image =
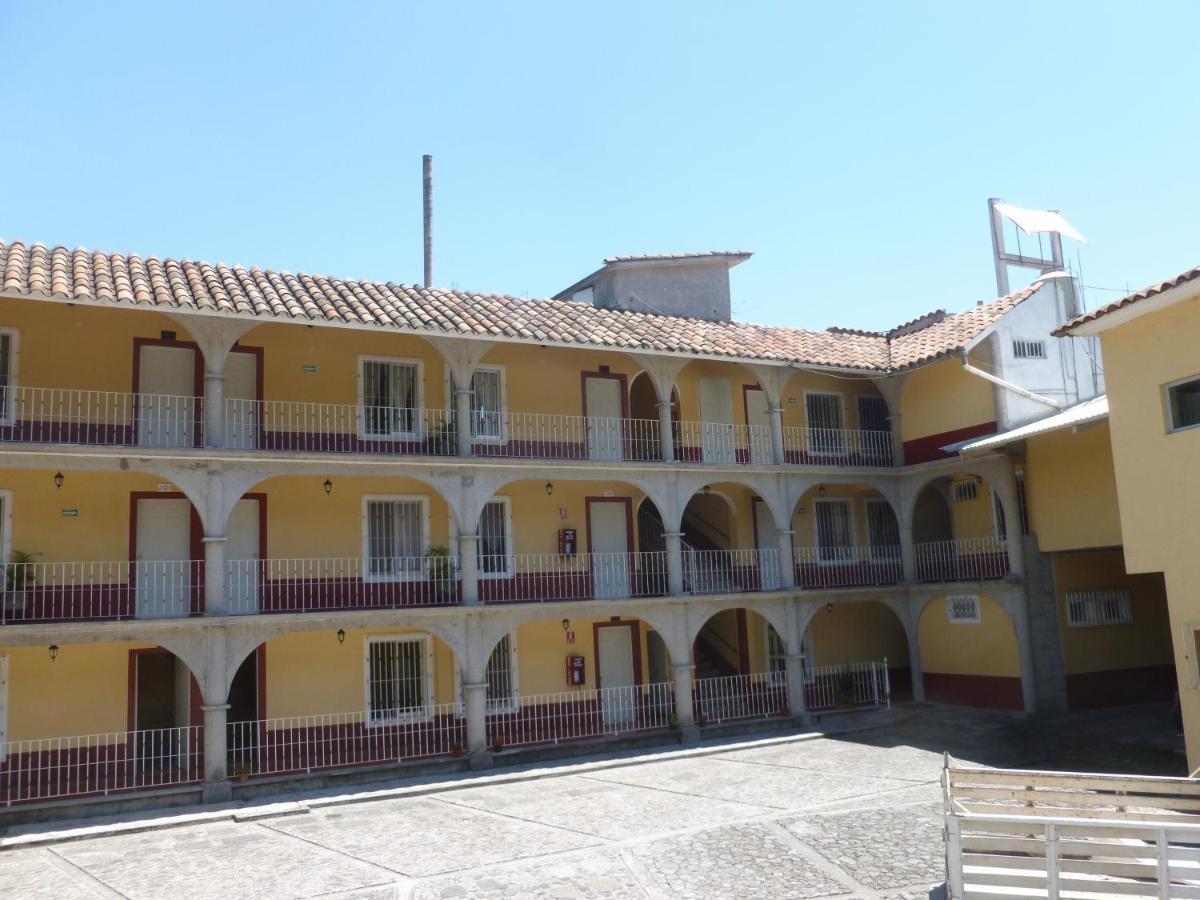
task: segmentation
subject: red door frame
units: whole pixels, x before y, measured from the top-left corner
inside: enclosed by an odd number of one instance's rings
[[[619,392],[621,408],[623,457],[628,460],[631,455],[631,436],[628,429],[624,423],[629,419],[629,404],[628,377],[623,373],[581,371],[581,388],[583,419],[587,419],[588,415],[586,389],[586,381],[590,378],[616,380],[619,385]],[[585,459],[587,450],[586,443],[586,420],[584,431],[585,453]]]
[[[639,687],[643,685],[641,650],[641,621],[637,619],[627,619],[623,620],[619,617],[614,617],[617,621],[593,622],[593,646],[596,674],[596,683],[597,689],[603,688],[599,647],[599,629],[609,627],[628,627],[630,636],[634,671],[635,685]]]
[[[157,346],[192,350],[194,354],[194,374],[193,385],[194,397],[204,398],[204,360],[198,344],[194,341],[157,338],[133,337],[132,385],[132,394],[140,393],[140,351],[143,346]],[[256,400],[263,400],[264,349],[259,346],[243,346],[235,343],[230,352],[251,353],[256,357]]]
[[[627,552],[634,553],[634,536],[632,506],[632,498],[627,496],[623,497],[607,497],[585,496],[585,518],[588,554],[595,552],[593,547],[590,514],[592,503],[624,503],[626,512]]]

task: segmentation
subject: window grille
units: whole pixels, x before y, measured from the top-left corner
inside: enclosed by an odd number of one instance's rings
[[[953,483],[953,498],[954,502],[958,503],[975,501],[978,497],[978,482],[973,479],[971,480],[958,481]]]
[[[815,503],[818,558],[823,562],[836,562],[844,560],[845,548],[855,545],[852,533],[850,503],[846,500],[820,500]]]
[[[1013,357],[1019,359],[1046,359],[1046,351],[1045,342],[1041,340],[1014,339],[1013,344]]]
[[[881,499],[868,499],[866,505],[869,545],[873,559],[900,559],[900,538],[897,520],[889,502]]]
[[[1128,624],[1132,622],[1132,605],[1129,591],[1124,589],[1095,590],[1094,591],[1070,592],[1066,596],[1068,627],[1094,627],[1112,625]]]
[[[415,432],[417,408],[418,369],[417,364],[377,360],[362,360],[362,384],[363,426],[366,434],[374,436],[389,436],[409,434]]]
[[[503,500],[493,500],[484,505],[480,520],[478,547],[478,564],[480,574],[509,574],[509,566],[508,503]]]
[[[981,622],[978,595],[954,595],[947,598],[949,622],[959,624],[977,623]]]
[[[367,574],[376,578],[420,576],[425,563],[424,514],[422,502],[418,500],[379,499],[367,501],[366,555]]]
[[[373,724],[384,724],[426,717],[429,713],[427,658],[429,651],[428,637],[423,636],[399,636],[384,638],[368,638],[367,687],[369,721]]]
[[[516,674],[514,662],[516,657],[515,649],[516,643],[514,634],[508,634],[501,638],[493,650],[488,660],[485,677],[487,685],[487,706],[489,711],[497,711],[510,710],[517,705]]]

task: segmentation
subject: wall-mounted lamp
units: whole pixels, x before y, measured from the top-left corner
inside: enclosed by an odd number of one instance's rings
[[[544,488],[546,495],[549,496],[553,494],[555,488],[552,482],[548,481],[545,485]]]
[[[56,489],[61,489],[62,486],[65,480],[65,477],[61,471],[56,471],[53,477],[53,479]]]
[[[570,620],[567,618],[563,618],[561,621],[562,627],[564,631],[568,631],[570,628]]]
[[[706,484],[701,488],[702,494],[706,496],[710,494],[710,489],[711,491],[710,485]]]
[[[826,496],[826,489],[824,485],[820,485],[818,488],[818,494],[821,498]]]
[[[331,493],[333,486],[332,482],[328,477],[323,483],[323,488],[327,496]]]
[[[825,607],[827,613],[832,613],[834,606],[832,602],[828,602]]]
[[[344,643],[346,635],[344,628],[339,628],[336,634],[339,644]]]
[[[59,648],[57,644],[51,644],[48,648],[49,656],[52,662],[56,659],[59,653]]]

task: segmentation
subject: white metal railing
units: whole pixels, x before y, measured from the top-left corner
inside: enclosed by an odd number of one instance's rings
[[[370,558],[326,558],[231,560],[226,562],[226,610],[231,614],[243,614],[402,607],[457,604],[460,600],[457,566],[448,557]]]
[[[749,674],[695,678],[693,692],[695,716],[698,724],[715,723],[724,721],[786,714],[790,708],[786,680],[780,673],[753,673]]]
[[[890,681],[886,659],[881,662],[854,663],[812,668],[805,673],[805,708],[813,710],[840,709],[868,706],[890,706]]]
[[[685,547],[683,554],[683,579],[685,591],[693,594],[740,593],[780,589],[781,583],[778,550],[764,549],[702,550]]]
[[[440,410],[386,407],[294,401],[226,399],[225,445],[230,449],[332,453],[363,453],[453,455],[457,453],[457,439],[452,415]]]
[[[893,466],[893,449],[891,432],[885,431],[796,427],[784,427],[784,441],[785,455],[789,463],[821,465],[861,466]]]
[[[423,705],[413,709],[363,711],[275,718],[227,723],[228,773],[233,778],[300,773],[458,754],[462,753],[466,744],[465,722],[456,704]]]
[[[472,423],[472,446],[474,455],[521,458],[609,461],[661,459],[660,428],[657,420],[515,412],[493,412],[474,416]]]
[[[677,461],[716,464],[772,464],[773,458],[770,429],[766,426],[687,421],[673,422],[675,456]]]
[[[1008,572],[1007,546],[992,536],[944,541],[917,543],[914,548],[917,579],[924,582],[997,579],[1005,577]]]
[[[0,389],[0,441],[10,441],[105,446],[191,447],[203,444],[203,400],[197,397],[17,386]]]
[[[160,729],[105,733],[54,738],[0,742],[0,801],[3,805],[182,785],[197,782],[203,778],[202,725]]]
[[[622,553],[587,553],[565,556],[554,554],[520,554],[512,556],[483,556],[479,558],[479,596],[484,603],[529,602],[664,596],[668,587],[666,552],[661,551]]]
[[[492,749],[602,737],[672,727],[675,723],[673,692],[669,682],[641,685],[580,690],[520,697],[516,710],[489,712],[487,716],[487,740]]]
[[[848,586],[875,585],[899,583],[903,577],[900,546],[870,547],[828,547],[794,546],[793,551],[796,568],[796,584],[804,588],[826,588]]]
[[[9,563],[3,566],[3,592],[0,596],[0,624],[101,619],[186,617],[202,609],[203,561],[94,561],[84,562]]]

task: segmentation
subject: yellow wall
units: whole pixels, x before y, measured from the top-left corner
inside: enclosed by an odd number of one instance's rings
[[[1031,438],[1026,442],[1025,483],[1031,530],[1037,535],[1039,547],[1043,552],[1089,548],[1120,546],[1122,539],[1116,482],[1108,423],[1100,423],[1084,427],[1077,432],[1066,430]]]
[[[1173,662],[1165,592],[1160,575],[1126,575],[1121,550],[1104,552],[1056,553],[1053,558],[1054,576],[1066,675],[1099,671],[1165,665]],[[1067,627],[1066,593],[1076,591],[1113,589],[1125,588],[1130,591],[1134,618],[1131,624],[1091,627]]]
[[[901,400],[901,434],[904,441],[995,421],[996,417],[993,387],[984,380],[965,372],[957,359],[950,359],[921,367],[907,376]]]
[[[927,605],[920,619],[919,631],[923,669],[927,673],[1013,677],[1021,676],[1017,642],[1011,621],[998,602],[982,594],[979,598],[980,622],[976,624],[950,623],[946,597],[935,598]]]
[[[862,662],[887,660],[889,668],[904,668],[909,662],[907,639],[903,625],[892,611],[883,604],[873,601],[835,603],[831,612],[819,610],[810,623],[811,642],[815,666],[826,666]]]
[[[153,645],[135,643],[63,644],[56,660],[51,661],[46,646],[0,648],[0,654],[9,657],[7,728],[9,741],[84,735],[126,731],[128,726],[129,651]]]
[[[569,629],[575,633],[575,643],[569,645],[560,619],[549,619],[523,624],[517,630],[518,666],[519,689],[522,697],[571,691],[575,689],[566,685],[566,656],[582,656],[585,660],[585,688],[597,687],[595,623],[607,623],[609,619],[585,619],[571,617]],[[632,624],[636,631],[641,662],[642,680],[647,681],[649,676],[646,638],[648,626],[644,623],[623,616],[623,622]]]
[[[296,633],[272,639],[266,645],[266,714],[269,718],[360,711],[365,710],[365,640],[368,635],[421,633],[414,629],[347,629],[345,643],[338,643],[335,630]],[[456,703],[453,651],[435,637],[431,637],[434,662],[434,703],[441,704]]]

